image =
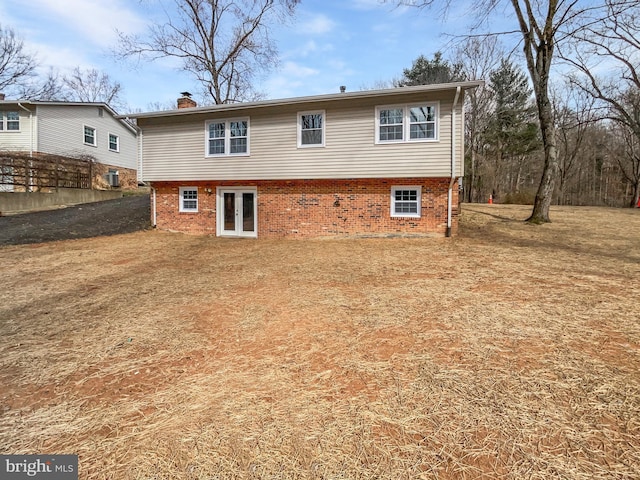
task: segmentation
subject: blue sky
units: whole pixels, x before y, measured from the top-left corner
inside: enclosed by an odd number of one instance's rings
[[[280,66],[260,82],[259,88],[270,99],[338,92],[340,85],[345,85],[349,91],[372,87],[397,77],[422,53],[430,58],[436,51],[444,49],[448,39],[440,34],[465,27],[460,15],[450,14],[445,25],[436,13],[408,8],[394,8],[377,0],[303,0],[294,18],[285,25],[276,25],[273,31],[280,54]],[[115,61],[109,52],[117,41],[116,29],[130,34],[143,33],[150,19],[164,15],[150,0],[28,0],[1,0],[0,5],[0,21],[3,26],[13,28],[23,39],[27,48],[35,54],[45,69],[52,67],[64,74],[76,66],[103,70],[123,85],[123,97],[128,106],[125,110],[148,110],[152,103],[173,104],[181,91],[198,91],[197,84],[188,76],[178,70],[172,60],[141,64],[136,70],[129,64]]]

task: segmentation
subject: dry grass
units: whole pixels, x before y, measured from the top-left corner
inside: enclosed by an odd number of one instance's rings
[[[550,225],[530,226],[521,222],[529,212],[525,206],[469,205],[463,208],[462,235],[455,239],[378,239],[303,241],[240,241],[155,232],[0,249],[0,386],[0,453],[79,453],[81,479],[270,479],[637,478],[640,460],[640,211],[587,208],[555,208]]]

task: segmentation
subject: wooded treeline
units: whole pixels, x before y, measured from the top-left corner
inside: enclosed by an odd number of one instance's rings
[[[420,56],[395,84],[402,85],[437,83],[451,81],[485,79],[486,85],[467,93],[467,106],[464,200],[484,202],[492,195],[497,202],[535,203],[530,222],[541,223],[549,221],[548,207],[551,203],[577,205],[640,206],[640,4],[635,0],[600,0],[591,4],[575,2],[536,2],[532,0],[482,0],[475,6],[478,19],[467,34],[460,37],[457,50],[447,51],[447,59],[437,52],[432,61]],[[384,0],[399,5],[416,7],[421,10],[440,9],[441,18],[452,5],[451,0]],[[491,30],[490,15],[500,8],[512,10],[517,21],[517,29]],[[497,38],[506,40],[504,49]]]
[[[465,110],[465,169],[463,201],[486,203],[491,195],[495,202],[529,204],[533,203],[543,169],[544,153],[535,108],[533,93],[524,70],[507,57],[494,41],[472,39],[457,50],[457,61],[446,61],[438,51],[431,60],[421,56],[403,74],[402,78],[393,82],[396,86],[438,83],[485,78],[485,85],[467,92]],[[640,180],[640,145],[632,130],[611,119],[607,108],[569,79],[561,78],[552,94],[559,163],[559,171],[554,193],[554,204],[567,205],[597,205],[623,207],[637,204],[636,186]]]
[[[532,98],[524,73],[505,60],[498,69],[492,71],[485,86],[478,89],[467,97],[467,108],[464,192],[464,202],[487,202],[490,194],[494,201],[505,203],[533,203],[543,167],[543,151]],[[553,101],[557,140],[559,171],[554,193],[554,205],[580,205],[629,206],[636,203],[635,191],[639,172],[638,141],[629,130],[609,119],[602,117],[593,100],[580,92],[570,90],[566,85],[554,92]]]

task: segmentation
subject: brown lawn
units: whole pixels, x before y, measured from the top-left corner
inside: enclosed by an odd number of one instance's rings
[[[0,248],[0,453],[77,453],[82,479],[281,479],[636,478],[640,470],[640,210],[556,207],[552,211],[553,224],[532,227],[523,223],[529,207],[494,205],[464,205],[461,236],[454,239],[353,239],[301,241],[231,240],[150,231],[120,236]]]

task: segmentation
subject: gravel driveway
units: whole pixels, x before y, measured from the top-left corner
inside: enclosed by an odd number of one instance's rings
[[[111,200],[78,205],[59,209],[0,217],[0,245],[13,245],[38,243],[52,241],[129,233],[150,228],[150,200],[148,195],[137,195]]]

